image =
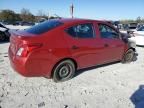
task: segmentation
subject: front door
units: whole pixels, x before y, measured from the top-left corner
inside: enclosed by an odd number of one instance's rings
[[[124,49],[125,43],[120,39],[119,34],[115,29],[108,25],[104,24],[98,24],[99,32],[100,37],[102,42],[105,47],[105,50],[103,56],[103,61],[105,62],[109,62],[119,60],[121,60],[124,53]]]

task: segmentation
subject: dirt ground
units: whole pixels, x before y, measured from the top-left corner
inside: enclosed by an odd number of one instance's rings
[[[138,58],[136,61],[129,64],[122,64],[119,62],[108,65],[90,68],[89,69],[81,70],[79,74],[71,80],[61,83],[54,83],[51,79],[39,78],[26,78],[14,72],[10,66],[7,51],[8,53],[8,49],[9,43],[0,43],[0,108],[144,108],[144,52],[144,48],[140,47],[137,47]]]

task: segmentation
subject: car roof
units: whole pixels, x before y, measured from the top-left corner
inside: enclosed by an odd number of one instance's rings
[[[88,21],[97,22],[104,22],[106,21],[94,20],[90,19],[86,19],[74,18],[62,18],[58,20],[61,22],[67,24],[69,24],[81,22],[90,22]]]
[[[112,27],[114,26],[106,20],[97,20],[87,19],[73,18],[59,18],[61,19],[56,19],[56,20],[61,22],[65,24],[63,25],[72,25],[78,23],[92,22],[103,23],[104,23]]]

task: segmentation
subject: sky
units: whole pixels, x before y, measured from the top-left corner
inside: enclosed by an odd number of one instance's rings
[[[56,14],[62,17],[66,17],[67,18],[71,17],[70,12],[70,6],[73,2],[74,8],[74,17],[79,18],[98,19],[112,20],[131,19],[135,19],[140,16],[140,17],[144,18],[144,0],[0,0],[0,10],[6,9],[10,9],[18,13],[20,13],[22,8],[25,8],[31,10],[29,11],[35,15],[37,15],[39,10],[40,10],[47,14],[52,15]]]

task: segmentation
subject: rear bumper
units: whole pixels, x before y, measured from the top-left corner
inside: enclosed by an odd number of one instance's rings
[[[9,50],[9,58],[11,66],[16,72],[25,77],[48,77],[48,79],[51,75],[51,64],[49,60],[41,59],[40,58],[36,59],[32,59],[28,57],[29,58],[23,58],[15,56],[11,53],[10,48]]]
[[[28,73],[27,73],[25,69],[22,65],[14,63],[14,62],[10,60],[11,67],[18,73],[23,76],[28,77],[33,77],[33,75],[31,75]]]
[[[15,60],[15,57],[10,50],[9,48],[9,52],[8,55],[9,53],[9,58],[11,66],[15,71],[23,76],[27,77],[30,76],[26,71],[22,63],[17,63],[19,62]]]

